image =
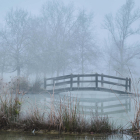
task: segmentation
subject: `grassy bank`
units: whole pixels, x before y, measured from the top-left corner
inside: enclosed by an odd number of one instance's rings
[[[31,131],[35,129],[35,131],[51,132],[68,133],[87,133],[91,134],[96,133],[111,133],[117,131],[117,129],[114,124],[110,122],[108,117],[106,116],[100,116],[91,112],[90,116],[87,120],[84,111],[79,110],[79,103],[76,99],[72,99],[66,96],[57,100],[57,103],[54,99],[54,94],[50,95],[51,97],[50,103],[44,107],[44,109],[40,108],[36,105],[31,105],[31,107],[27,110],[26,114],[21,111],[21,107],[24,105],[25,101],[23,100],[24,94],[24,92],[19,91],[18,84],[16,90],[11,88],[11,83],[5,85],[1,88],[0,101],[0,129],[9,130],[17,130],[19,129],[23,131]]]
[[[55,101],[54,96],[54,94],[50,94],[50,102],[46,104],[41,108],[36,104],[29,103],[29,106],[27,111],[25,113],[22,109],[22,105],[23,107],[26,102],[24,98],[23,99],[25,93],[22,91],[25,90],[30,89],[26,80],[22,79],[23,80],[15,79],[14,80],[10,82],[5,84],[1,84],[0,97],[0,129],[3,130],[13,130],[30,131],[30,132],[34,130],[37,132],[57,133],[70,134],[68,133],[75,134],[82,134],[86,133],[90,134],[101,133],[110,133],[117,132],[119,128],[120,129],[124,129],[122,127],[118,127],[112,122],[110,120],[107,116],[99,116],[98,114],[91,112],[87,119],[86,115],[85,115],[83,110],[79,108],[79,103],[76,98],[73,99],[67,96],[61,97],[59,100]],[[132,102],[133,101],[134,101],[135,109],[134,120],[130,120],[130,125],[128,133],[140,134],[139,124],[140,116],[140,101],[138,92],[137,87],[136,88],[133,84],[133,89],[136,94],[134,95],[136,96],[130,96]],[[37,87],[38,83],[36,83],[34,87]],[[124,108],[124,112],[128,113],[126,112]]]

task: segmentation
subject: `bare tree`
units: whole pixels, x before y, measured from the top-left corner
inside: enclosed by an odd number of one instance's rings
[[[47,60],[48,56],[48,55],[44,49],[43,48],[45,45],[45,41],[44,36],[42,32],[43,31],[41,23],[41,19],[38,17],[32,17],[31,19],[30,17],[28,30],[29,34],[29,37],[27,51],[27,55],[28,61],[25,63],[27,64],[26,67],[26,74],[27,76],[32,73],[35,73],[36,77],[37,80],[39,77],[39,72],[40,74],[44,71],[49,69],[46,68],[48,68],[48,64],[49,60]],[[44,55],[45,53],[45,57]]]
[[[0,32],[0,67],[1,77],[3,77],[3,73],[8,71],[9,69],[10,63],[8,53],[9,49],[7,40],[6,39],[7,34],[5,30],[3,29],[1,29]]]
[[[94,67],[97,63],[96,62],[98,58],[99,54],[99,48],[96,44],[96,38],[94,34],[93,23],[93,15],[91,14],[87,14],[85,10],[81,10],[78,15],[76,24],[75,29],[74,39],[75,47],[75,54],[77,62],[78,63],[82,74],[86,71],[89,64],[90,66],[90,68],[93,69],[93,65]]]
[[[10,62],[10,68],[12,72],[17,71],[17,76],[20,76],[21,68],[23,68],[26,58],[26,47],[28,38],[28,34],[27,30],[28,20],[29,17],[27,12],[23,10],[19,9],[14,10],[12,9],[7,13],[6,20],[6,25],[5,27],[6,33],[5,37],[3,34],[3,40],[6,40],[7,44],[8,45],[4,47],[8,47],[8,54]]]
[[[75,23],[74,12],[73,6],[71,4],[69,5],[65,5],[61,2],[59,2],[55,0],[51,0],[44,4],[42,8],[42,14],[43,26],[41,27],[45,27],[42,29],[45,31],[44,33],[46,40],[46,47],[48,48],[49,52],[49,60],[51,65],[50,66],[52,72],[56,71],[57,75],[58,77],[61,71],[63,73],[69,64],[70,54],[69,55],[70,45],[71,44],[70,42],[74,24]]]
[[[115,18],[110,14],[105,16],[104,28],[110,33],[111,42],[109,49],[109,56],[111,61],[110,62],[111,65],[114,70],[119,72],[122,76],[123,75],[125,70],[131,65],[131,61],[135,58],[136,54],[137,56],[140,52],[138,43],[132,42],[130,41],[131,37],[138,34],[140,30],[140,28],[133,25],[140,21],[140,10],[138,9],[135,10],[134,7],[134,1],[132,0],[126,0],[126,3],[120,8],[115,17]]]

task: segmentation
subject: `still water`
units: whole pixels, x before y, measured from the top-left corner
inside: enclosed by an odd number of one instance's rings
[[[51,135],[37,134],[33,135],[30,133],[20,133],[4,132],[0,132],[0,140],[138,140],[138,138],[127,135],[121,135],[121,134],[106,136],[93,136],[95,135],[89,136],[77,136],[61,135]]]
[[[129,128],[132,120],[134,119],[135,113],[135,106],[134,102],[137,97],[133,97],[132,95],[122,95],[111,93],[95,91],[93,92],[84,92],[78,91],[76,92],[68,92],[57,94],[54,95],[45,93],[31,94],[25,94],[23,98],[23,105],[21,111],[23,115],[23,116],[30,112],[28,111],[37,107],[44,112],[46,109],[50,109],[51,108],[50,104],[52,100],[57,103],[58,101],[59,103],[61,98],[61,104],[65,98],[66,97],[70,99],[72,104],[75,100],[76,99],[79,105],[79,108],[83,111],[86,116],[86,118],[89,118],[91,112],[92,112],[99,115],[104,115],[109,116],[110,120],[114,122],[116,126],[119,126],[125,128]],[[32,135],[32,133],[12,133],[8,132],[6,133],[0,132],[0,140],[52,140],[100,140],[98,139],[107,140],[135,140],[140,138],[135,138],[131,136],[127,135],[117,134],[109,136],[103,135],[105,136],[95,137],[94,134],[90,136],[81,136],[53,135],[48,135],[38,134]]]
[[[44,111],[47,107],[50,108],[49,106],[52,101],[58,103],[60,102],[60,98],[62,99],[61,102],[62,104],[63,102],[63,100],[68,100],[63,98],[68,97],[69,97],[69,100],[71,100],[72,105],[76,99],[77,103],[78,101],[78,106],[80,111],[84,112],[85,116],[88,118],[91,114],[91,112],[98,115],[107,116],[118,126],[120,126],[120,125],[124,128],[128,128],[130,125],[131,121],[135,120],[134,119],[135,113],[135,104],[134,102],[137,97],[133,97],[133,95],[121,95],[112,93],[95,91],[91,92],[84,92],[78,91],[76,92],[70,92],[72,93],[67,92],[58,94],[53,95],[44,93],[36,94],[26,94],[23,99],[24,101],[22,109],[23,114],[26,114],[28,108],[35,108],[36,106],[41,109],[40,110]]]

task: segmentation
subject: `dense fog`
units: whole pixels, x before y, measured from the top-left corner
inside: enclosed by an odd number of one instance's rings
[[[104,73],[117,76],[125,77],[131,74],[138,75],[140,67],[139,68],[140,46],[139,38],[140,30],[140,5],[136,5],[134,0],[130,0],[122,1],[122,3],[118,2],[121,6],[116,10],[111,13],[105,13],[101,21],[97,23],[97,13],[102,11],[102,9],[96,9],[96,14],[94,14],[94,9],[90,10],[82,7],[78,8],[78,1],[72,2],[73,1],[50,0],[46,0],[46,2],[40,0],[40,9],[36,9],[40,13],[38,14],[34,13],[34,10],[20,6],[7,9],[5,16],[1,18],[0,35],[0,68],[1,76],[12,74],[15,76],[24,76],[28,77],[33,75],[37,78],[44,77],[48,78],[49,77],[59,76],[73,73],[74,74],[99,73]],[[86,0],[85,5],[96,6],[96,1],[91,2]],[[80,4],[84,4],[83,0]]]

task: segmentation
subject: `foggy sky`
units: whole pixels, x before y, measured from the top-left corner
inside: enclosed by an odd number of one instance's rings
[[[83,9],[83,8],[90,12],[93,12],[94,14],[94,26],[96,27],[96,31],[97,41],[98,41],[100,46],[104,46],[104,39],[108,34],[108,32],[107,31],[103,29],[102,25],[104,20],[104,16],[109,13],[115,14],[120,7],[124,4],[125,4],[126,0],[62,0],[62,1],[67,4],[71,2],[73,2],[75,6],[75,7]],[[40,10],[42,6],[47,0],[0,0],[0,25],[4,23],[4,19],[7,12],[12,8],[21,8],[25,10],[26,10],[33,15],[39,15],[40,11]],[[135,8],[140,7],[140,0],[134,0],[135,2]]]
[[[102,30],[102,26],[101,25],[103,22],[105,14],[112,13],[114,14],[125,2],[127,0],[62,0],[63,2],[67,4],[71,2],[75,3],[74,4],[77,8],[86,9],[86,10],[94,13],[94,21],[96,29],[97,31],[98,29],[97,36],[98,37],[99,35],[101,40],[101,38],[103,39],[106,35],[106,31],[104,30]],[[12,8],[22,8],[26,10],[32,14],[33,15],[38,15],[40,12],[41,6],[48,0],[9,0],[0,0],[0,24],[3,23],[4,23],[4,19],[7,12]],[[136,7],[140,6],[140,0],[135,0],[135,5]],[[100,33],[101,32],[103,33]]]

